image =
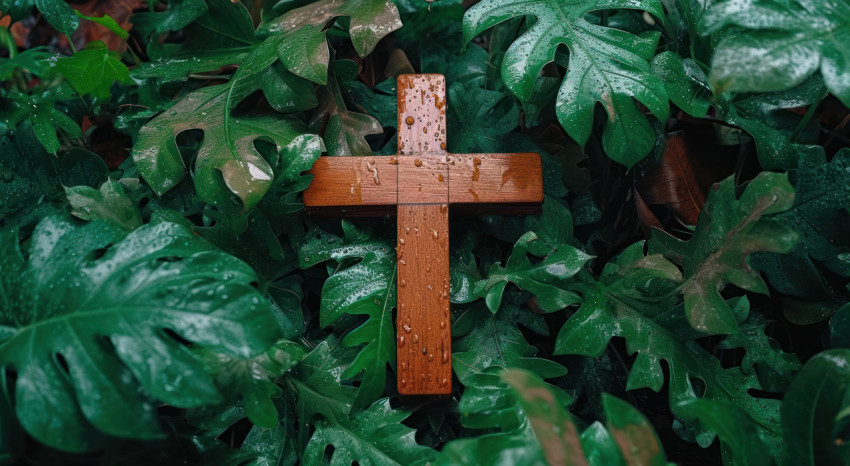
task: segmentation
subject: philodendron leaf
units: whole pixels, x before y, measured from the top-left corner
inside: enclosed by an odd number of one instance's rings
[[[102,184],[99,191],[85,185],[64,188],[66,197],[72,208],[71,214],[84,220],[91,220],[102,219],[116,226],[130,230],[140,227],[143,223],[137,206],[126,194],[121,183],[109,180]]]
[[[512,147],[504,141],[505,136],[518,126],[520,117],[520,110],[514,98],[508,93],[483,89],[475,82],[452,83],[448,89],[448,108],[447,123],[452,132],[450,151],[458,153],[481,152],[503,152],[510,151]]]
[[[582,434],[565,408],[572,399],[563,392],[545,383],[533,373],[518,369],[504,371],[491,370],[477,375],[464,393],[460,403],[463,425],[473,428],[496,428],[498,432],[450,441],[444,448],[436,464],[501,464],[608,465],[633,464],[666,465],[663,449],[648,420],[629,404],[605,394],[602,399],[607,421],[607,430],[597,422]]]
[[[444,446],[436,464],[440,465],[473,464],[546,464],[547,460],[559,460],[549,464],[586,464],[578,436],[578,431],[565,409],[573,400],[569,395],[548,385],[531,373],[516,369],[505,371],[497,367],[471,376],[459,404],[462,425],[474,429],[495,429],[491,433],[450,441]],[[555,427],[561,431],[561,438],[551,439],[552,445],[542,444],[542,438],[537,437],[537,429],[543,429],[540,433],[545,439],[547,427],[550,433]],[[559,459],[555,454],[568,453]],[[546,455],[550,451],[554,454],[551,458]]]
[[[700,216],[693,237],[687,242],[666,235],[654,233],[649,248],[651,253],[662,253],[667,257],[681,263],[684,270],[685,281],[682,290],[685,301],[685,312],[691,325],[701,332],[723,334],[736,333],[738,324],[731,310],[720,294],[727,284],[733,284],[745,290],[767,294],[767,287],[758,273],[749,267],[749,255],[756,251],[787,252],[796,244],[798,236],[792,229],[766,216],[788,210],[794,203],[794,191],[785,174],[763,172],[748,184],[740,198],[736,198],[734,181],[731,177],[715,185]]]
[[[175,139],[177,135],[186,130],[199,129],[205,132],[195,162],[193,172],[197,194],[204,201],[219,207],[233,207],[232,195],[236,195],[241,201],[243,210],[248,210],[260,200],[273,182],[274,172],[253,143],[258,140],[273,142],[278,152],[307,130],[294,118],[267,115],[252,117],[230,117],[230,108],[246,90],[233,90],[233,83],[201,88],[184,97],[168,110],[152,120],[141,129],[133,151],[136,167],[158,196],[172,188],[185,176],[185,168]]]
[[[850,403],[847,396],[850,389],[850,349],[835,349],[822,352],[813,357],[796,376],[783,400],[782,415],[784,458],[786,464],[803,465],[846,465],[848,450],[840,445],[845,442],[836,439],[836,425],[840,422],[846,426],[847,418],[850,413]]]
[[[328,155],[335,156],[365,156],[372,155],[371,148],[365,139],[366,135],[381,134],[383,130],[380,124],[376,119],[369,115],[352,111],[347,108],[341,88],[351,82],[356,77],[358,70],[358,65],[350,60],[337,60],[330,72],[330,79],[327,86],[321,88],[318,94],[319,106],[316,110],[310,123],[310,128],[317,132],[324,126],[323,139],[327,148]]]
[[[828,164],[819,157],[806,157],[801,160],[796,171],[790,173],[794,184],[795,194],[794,206],[784,212],[776,214],[771,217],[794,229],[801,236],[800,249],[813,258],[824,263],[830,270],[845,276],[850,276],[850,262],[840,260],[838,255],[850,252],[850,242],[846,235],[846,226],[850,220],[850,149],[841,149]]]
[[[260,294],[249,284],[257,278],[249,265],[216,249],[184,227],[173,223],[150,224],[130,233],[100,221],[80,226],[56,216],[41,221],[24,247],[19,248],[15,231],[5,231],[0,242],[0,324],[16,330],[0,346],[0,366],[17,374],[13,387],[16,413],[24,429],[41,443],[68,451],[88,451],[101,446],[105,434],[122,437],[151,438],[161,437],[154,400],[185,408],[220,402],[223,398],[200,362],[180,341],[188,341],[234,357],[250,357],[266,349],[277,337],[277,327]]]
[[[722,446],[721,450],[725,463],[746,466],[769,466],[774,464],[774,458],[768,454],[753,454],[753,452],[768,452],[775,443],[765,432],[764,428],[760,426],[755,422],[741,409],[729,401],[721,400],[691,399],[679,403],[677,407],[678,411],[685,413],[690,417],[698,419],[708,428],[717,433]]]
[[[717,346],[721,349],[743,348],[746,352],[741,362],[741,370],[745,373],[752,373],[758,364],[759,374],[764,374],[771,379],[782,378],[786,384],[792,374],[796,373],[802,366],[801,362],[796,355],[784,352],[776,341],[765,334],[765,327],[770,323],[760,314],[749,314],[746,321],[739,326],[739,331],[728,336]],[[760,377],[764,384],[764,377]]]
[[[299,345],[286,340],[278,340],[269,349],[257,356],[251,357],[237,356],[219,353],[211,348],[203,348],[196,352],[203,360],[208,371],[214,375],[216,384],[226,396],[233,398],[237,395],[241,397],[245,412],[253,424],[260,427],[271,428],[278,424],[277,413],[273,399],[281,396],[281,388],[272,381],[283,374],[302,359],[307,352]]]
[[[328,66],[330,55],[326,39],[327,25],[340,16],[350,17],[349,30],[352,42],[358,54],[363,57],[369,54],[381,38],[398,29],[402,26],[396,6],[390,0],[321,0],[289,11],[261,28],[257,33],[264,34],[279,35],[281,39],[278,45],[279,56],[285,67],[295,74],[320,84],[326,84],[328,80]]]
[[[668,464],[660,441],[648,419],[644,416],[634,407],[626,402],[608,394],[603,394],[602,403],[606,416],[606,425],[608,430],[617,442],[626,464],[633,465],[664,466]]]
[[[850,42],[850,4],[841,0],[800,0],[793,2],[781,0],[740,1],[729,0],[715,4],[702,19],[702,26],[707,34],[724,29],[729,30],[717,46],[712,61],[711,82],[718,91],[761,92],[789,89],[819,70],[829,90],[846,105],[850,105],[850,57],[844,44]]]
[[[697,118],[705,117],[711,103],[711,92],[707,84],[707,78],[704,72],[694,60],[690,58],[683,59],[678,53],[668,51],[656,55],[651,62],[652,71],[663,82],[670,100],[672,102],[688,114]]]
[[[747,94],[733,97],[728,94],[716,96],[715,104],[718,116],[730,124],[741,128],[753,139],[761,166],[765,169],[787,169],[794,168],[803,156],[823,156],[823,148],[816,145],[819,126],[815,119],[810,120],[808,126],[802,127],[804,116],[791,113],[791,109],[815,106],[826,96],[826,89],[820,77],[812,77],[794,88],[778,92],[759,94]]]
[[[493,263],[487,278],[476,283],[474,293],[484,297],[490,311],[496,313],[501,305],[502,295],[508,282],[514,283],[520,288],[528,291],[537,297],[541,309],[548,312],[557,311],[569,305],[579,302],[578,296],[571,292],[555,286],[563,283],[578,272],[590,256],[571,246],[562,245],[539,261],[532,262],[528,257],[529,244],[539,239],[534,232],[527,232],[516,243],[504,268],[497,263]]]
[[[521,368],[532,372],[543,378],[557,377],[566,374],[566,369],[558,363],[547,359],[535,357],[537,349],[528,343],[519,328],[518,323],[540,335],[548,335],[548,329],[542,316],[506,303],[497,314],[493,315],[480,305],[474,306],[459,316],[452,324],[452,335],[456,340],[452,343],[454,370],[462,384],[466,384],[473,375],[493,366],[508,368]]]
[[[365,315],[368,319],[341,340],[344,346],[357,346],[365,344],[356,358],[344,372],[343,377],[350,378],[364,372],[355,403],[358,408],[367,406],[381,395],[385,386],[387,364],[395,365],[395,342],[392,310],[396,303],[396,285],[397,267],[394,249],[390,240],[369,237],[366,233],[356,230],[352,224],[343,221],[344,239],[318,230],[313,230],[308,235],[309,239],[299,252],[299,261],[303,269],[332,260],[340,265],[323,285],[320,312],[320,325],[325,328],[344,314]]]
[[[347,418],[332,420],[321,420],[316,423],[316,430],[310,440],[304,453],[303,465],[322,465],[325,450],[329,445],[335,447],[330,460],[332,464],[351,464],[355,462],[361,465],[414,465],[425,464],[433,459],[437,453],[430,448],[417,444],[415,438],[416,431],[401,423],[411,414],[403,410],[390,408],[389,397],[377,401],[365,410]]]
[[[567,322],[559,333],[555,347],[555,354],[574,354],[596,357],[602,354],[612,337],[625,338],[627,353],[638,353],[628,376],[627,389],[649,388],[659,392],[665,384],[665,371],[660,361],[666,360],[669,374],[669,403],[675,416],[682,422],[685,431],[703,446],[710,445],[715,434],[689,412],[678,410],[678,403],[691,399],[722,400],[732,402],[769,433],[775,436],[779,431],[778,419],[779,401],[756,398],[748,393],[749,389],[762,389],[755,373],[745,374],[738,368],[723,369],[719,361],[693,341],[681,341],[676,333],[662,325],[663,319],[655,316],[666,313],[675,306],[675,294],[681,274],[676,267],[659,255],[643,256],[643,243],[637,243],[625,250],[617,261],[606,265],[597,283],[585,273],[581,278],[585,283],[578,288],[583,300],[582,306]],[[701,380],[703,389],[698,393],[694,380]]]
[[[632,9],[642,10],[663,20],[665,16],[660,0],[611,0],[603,2],[584,0],[567,3],[557,0],[484,0],[468,10],[464,17],[464,41],[468,42],[483,31],[511,18],[535,17],[534,24],[507,49],[502,65],[502,78],[506,86],[525,106],[529,103],[542,68],[555,59],[557,48],[565,44],[569,49],[569,61],[565,78],[556,97],[556,115],[567,133],[583,147],[591,134],[595,105],[600,102],[608,115],[602,137],[603,149],[613,159],[630,167],[647,155],[654,144],[656,134],[633,100],[637,100],[663,123],[669,115],[668,97],[664,85],[651,71],[649,61],[653,57],[661,33],[652,31],[636,35],[620,30],[593,24],[587,20],[589,12],[601,10]]]
[[[118,52],[108,50],[105,43],[101,41],[92,41],[87,44],[85,49],[78,51],[71,57],[59,58],[56,63],[56,69],[71,85],[80,95],[90,95],[94,98],[106,100],[111,96],[110,88],[115,80],[125,84],[133,84],[127,66],[122,63]]]

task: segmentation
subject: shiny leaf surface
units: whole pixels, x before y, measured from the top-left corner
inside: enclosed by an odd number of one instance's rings
[[[87,451],[100,447],[104,433],[122,437],[158,438],[162,436],[155,414],[154,399],[184,408],[220,401],[222,397],[196,357],[166,330],[193,344],[208,346],[228,355],[247,357],[261,352],[274,340],[276,331],[271,314],[262,310],[262,296],[248,284],[256,278],[248,265],[219,251],[183,227],[169,222],[146,226],[129,233],[101,221],[78,226],[57,216],[41,221],[28,242],[20,249],[14,231],[3,232],[1,323],[15,330],[0,346],[0,365],[17,373],[14,389],[17,416],[26,431],[41,442],[70,451]]]

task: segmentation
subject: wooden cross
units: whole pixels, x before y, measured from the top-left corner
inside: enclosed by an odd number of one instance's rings
[[[313,212],[331,212],[354,216],[381,216],[397,212],[397,350],[398,392],[403,395],[451,394],[450,276],[449,269],[449,204],[468,208],[489,203],[500,214],[535,212],[543,199],[541,160],[539,154],[449,154],[446,150],[446,97],[444,76],[436,74],[400,75],[397,82],[398,116],[398,156],[320,157],[311,170],[313,181],[304,194],[304,204]]]

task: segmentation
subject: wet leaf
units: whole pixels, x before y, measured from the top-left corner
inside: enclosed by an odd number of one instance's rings
[[[606,265],[598,282],[586,276],[578,290],[582,297],[582,306],[567,322],[558,335],[555,347],[555,354],[575,354],[597,357],[604,351],[612,337],[624,337],[628,354],[638,353],[629,373],[626,390],[649,388],[659,392],[665,384],[665,372],[660,361],[667,361],[669,404],[675,416],[684,426],[681,432],[705,447],[715,439],[713,431],[684,410],[678,410],[679,402],[693,399],[726,400],[736,405],[772,435],[779,434],[779,401],[754,397],[747,392],[750,388],[761,389],[755,373],[746,374],[736,367],[724,369],[719,361],[697,344],[679,336],[681,326],[669,321],[677,299],[675,295],[681,275],[678,269],[659,255],[644,256],[640,242],[625,250],[617,261]]]
[[[74,10],[63,0],[34,0],[34,4],[52,27],[66,36],[70,36],[79,26],[79,20],[74,13]]]
[[[326,446],[335,447],[330,461],[341,464],[349,464],[355,462],[359,464],[389,465],[425,464],[435,456],[434,450],[417,444],[415,438],[415,431],[401,423],[410,415],[407,411],[391,408],[388,397],[377,401],[365,410],[349,418],[326,420],[316,422],[316,430],[306,448],[303,461],[306,465],[321,465]]]
[[[500,312],[494,315],[490,313],[482,305],[474,306],[462,314],[452,323],[452,352],[453,366],[455,373],[463,384],[468,383],[473,375],[481,372],[489,367],[520,368],[534,373],[542,378],[558,377],[566,374],[566,369],[558,363],[543,358],[535,357],[537,349],[528,343],[519,328],[519,324],[539,334],[548,335],[548,329],[542,316],[508,303],[502,305]]]
[[[105,435],[151,439],[162,437],[154,403],[155,399],[179,407],[195,407],[221,401],[221,395],[197,358],[176,339],[163,331],[167,329],[184,340],[233,356],[250,357],[264,350],[277,337],[273,317],[262,305],[262,296],[248,284],[257,278],[245,263],[219,251],[180,225],[165,223],[145,226],[129,233],[101,221],[79,226],[54,216],[39,223],[29,242],[19,249],[15,231],[3,232],[2,271],[2,310],[0,325],[10,326],[16,331],[0,345],[0,365],[17,373],[14,389],[17,416],[25,430],[40,442],[68,451],[89,451],[102,445]]]
[[[850,150],[845,149],[838,152],[829,163],[825,163],[822,158],[815,156],[806,157],[801,160],[797,170],[791,174],[795,191],[794,205],[786,211],[771,217],[793,229],[801,236],[800,252],[824,263],[830,270],[845,276],[850,276],[850,263],[840,260],[839,255],[850,251],[850,244],[845,235],[847,222],[850,221]]]
[[[325,36],[327,31],[326,26],[338,17],[350,17],[348,30],[353,44],[359,56],[364,57],[372,51],[380,39],[401,27],[398,10],[390,0],[321,0],[289,11],[261,28],[259,33],[263,35],[279,35],[281,39],[278,45],[279,56],[286,68],[295,74],[320,84],[328,84],[328,65],[330,54]]]
[[[169,31],[175,31],[181,29],[208,11],[205,0],[168,0],[168,5],[165,11],[157,12],[141,12],[132,16],[131,21],[136,29],[142,31],[144,35],[148,35],[152,33],[163,33]]]
[[[485,90],[473,82],[451,84],[448,89],[448,108],[447,123],[451,132],[449,151],[457,153],[507,152],[513,149],[505,140],[505,136],[519,125],[520,110],[514,99],[508,93]]]
[[[175,138],[183,131],[199,128],[205,133],[194,164],[194,179],[197,192],[202,200],[219,207],[235,207],[231,198],[234,194],[242,203],[240,210],[248,210],[260,200],[272,184],[274,175],[272,168],[258,151],[254,143],[258,140],[270,141],[280,151],[306,130],[296,119],[268,115],[253,117],[234,117],[230,115],[230,107],[246,91],[231,84],[224,84],[200,89],[184,97],[168,110],[152,120],[142,128],[133,150],[133,156],[138,170],[159,196],[175,186],[185,175],[185,169]]]
[[[844,349],[825,350],[814,356],[796,376],[784,398],[782,416],[784,459],[787,464],[811,465],[832,464],[844,464],[847,457],[846,448],[841,448],[842,440],[835,438],[838,425],[846,426],[849,404],[846,396],[850,387],[850,350]]]
[[[497,429],[497,432],[451,441],[444,448],[436,464],[502,464],[509,462],[520,464],[596,465],[601,464],[666,464],[660,443],[648,421],[634,407],[607,394],[603,394],[603,404],[608,423],[607,430],[597,422],[582,434],[565,408],[573,400],[563,392],[545,383],[533,373],[518,369],[504,371],[492,370],[476,375],[472,384],[465,392],[460,404],[463,422],[467,427]],[[599,463],[603,457],[607,462]]]
[[[102,184],[99,191],[84,185],[65,188],[65,194],[72,209],[71,214],[84,220],[90,220],[102,219],[118,227],[130,230],[143,226],[138,208],[135,204],[126,194],[121,184],[112,180],[108,180]]]
[[[817,106],[826,93],[823,81],[818,78],[810,78],[798,86],[785,91],[763,94],[749,94],[731,99],[728,94],[719,97],[716,102],[718,115],[728,123],[740,128],[752,137],[756,147],[760,165],[766,169],[789,169],[795,167],[799,159],[805,156],[822,156],[824,149],[812,143],[817,142],[818,124],[815,119],[810,120],[806,128],[798,129],[803,122],[803,117],[792,113],[787,110],[813,105]],[[805,138],[801,129],[806,129],[805,133],[811,133],[810,128],[814,128],[814,138]]]
[[[203,361],[207,371],[214,375],[216,384],[227,398],[240,397],[247,416],[255,426],[271,428],[278,424],[278,418],[274,400],[282,395],[282,389],[274,383],[274,379],[281,376],[305,356],[306,351],[298,344],[285,340],[278,340],[268,349],[259,355],[252,357],[238,356],[220,353],[210,348],[199,349],[196,353]]]
[[[392,311],[396,303],[396,287],[397,267],[394,249],[390,240],[378,238],[369,238],[368,234],[356,230],[352,224],[343,221],[345,237],[341,238],[319,230],[313,230],[308,233],[308,240],[299,252],[299,262],[304,269],[331,260],[339,264],[334,272],[324,283],[320,311],[320,325],[325,328],[345,314],[366,315],[368,319],[346,335],[342,342],[346,346],[357,346],[365,344],[359,352],[357,357],[345,371],[343,378],[350,378],[364,372],[354,405],[357,409],[364,407],[379,398],[384,389],[388,364],[395,366],[395,341]]]
[[[320,90],[318,96],[320,103],[314,114],[310,124],[311,129],[318,132],[324,125],[324,133],[323,137],[329,156],[365,156],[372,155],[372,150],[364,138],[368,135],[379,134],[383,133],[383,129],[377,120],[369,115],[352,111],[347,108],[341,88],[349,84],[357,74],[357,64],[348,60],[339,60],[334,63],[334,67],[331,71],[328,85]]]
[[[729,1],[717,3],[702,19],[702,26],[708,34],[721,30],[727,31],[715,50],[712,62],[711,83],[718,91],[757,92],[779,91],[794,87],[819,70],[829,90],[846,105],[850,105],[850,63],[846,48],[840,45],[850,41],[850,5],[840,0],[803,0],[796,2],[773,0],[757,1]]]
[[[682,290],[685,301],[685,311],[692,326],[701,332],[726,334],[736,332],[738,326],[733,313],[720,294],[728,283],[749,291],[765,294],[769,291],[759,274],[748,266],[749,255],[756,251],[787,252],[798,242],[798,235],[791,229],[767,216],[786,211],[794,204],[794,191],[785,174],[763,172],[748,184],[740,198],[736,198],[734,181],[730,178],[716,185],[710,194],[704,210],[700,215],[693,237],[688,241],[681,241],[670,236],[656,233],[650,243],[650,252],[661,253],[683,265],[685,280]]]
[[[653,73],[663,82],[669,98],[671,102],[693,117],[700,118],[705,116],[711,104],[711,92],[707,84],[707,78],[704,72],[694,60],[689,58],[684,59],[676,53],[667,51],[659,54],[654,57],[651,63]]]
[[[652,0],[594,2],[586,0],[565,5],[555,0],[516,1],[512,0],[484,0],[467,11],[464,17],[464,41],[468,42],[482,32],[508,19],[518,17],[534,17],[537,21],[508,48],[502,66],[502,78],[506,86],[524,105],[528,103],[541,68],[555,59],[556,51],[561,44],[567,45],[570,52],[566,75],[556,98],[556,114],[562,126],[575,141],[584,146],[591,134],[594,110],[597,103],[603,106],[608,116],[602,136],[602,143],[606,153],[614,160],[630,167],[647,155],[654,144],[655,132],[634,103],[635,98],[661,121],[666,121],[669,111],[667,92],[662,82],[651,71],[649,61],[654,55],[660,34],[652,31],[636,35],[624,31],[592,24],[586,20],[588,12],[627,8],[643,10],[658,18],[665,18],[660,2]]]
[[[536,296],[542,309],[547,312],[552,312],[578,302],[578,296],[557,286],[576,274],[590,257],[569,245],[561,245],[554,251],[540,261],[533,262],[528,259],[529,244],[539,239],[534,232],[528,232],[517,241],[504,268],[495,262],[490,269],[487,278],[476,283],[474,293],[485,298],[488,307],[492,313],[498,312],[502,299],[502,294],[508,281]]]
[[[85,49],[79,51],[71,57],[61,58],[56,63],[57,70],[65,77],[74,89],[81,95],[89,95],[96,99],[106,100],[111,96],[110,88],[115,81],[125,84],[132,84],[127,66],[121,62],[119,53],[106,49],[106,44],[100,41],[96,41],[88,43]]]

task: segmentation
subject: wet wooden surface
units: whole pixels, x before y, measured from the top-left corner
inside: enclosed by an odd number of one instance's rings
[[[445,78],[441,75],[403,75],[398,77],[398,156],[322,157],[312,166],[313,182],[303,195],[308,211],[349,215],[386,215],[393,208],[397,216],[397,322],[398,392],[403,395],[443,395],[452,393],[451,367],[449,241],[449,205],[468,206],[491,206],[502,214],[536,212],[543,199],[542,162],[538,154],[449,154],[446,150],[446,121]]]
[[[448,204],[483,204],[516,205],[526,204],[531,209],[543,200],[541,156],[534,153],[512,154],[446,154],[446,167],[441,166],[443,156],[438,155],[406,156],[391,157],[383,156],[361,157],[320,157],[311,172],[314,176],[313,184],[304,192],[304,203],[310,207],[335,206],[390,206],[394,210],[400,196],[416,196],[423,192],[441,192],[448,189]],[[398,166],[415,167],[418,159],[422,169],[398,173]],[[398,190],[398,186],[406,186],[404,190]],[[412,192],[408,186],[415,187]]]

